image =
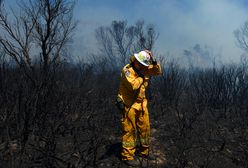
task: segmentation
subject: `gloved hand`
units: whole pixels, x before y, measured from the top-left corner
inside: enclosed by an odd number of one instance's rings
[[[124,111],[125,106],[123,100],[118,96],[117,96],[115,104],[120,111]]]
[[[153,56],[152,52],[148,50],[145,50],[150,56],[151,63],[154,65],[157,65],[157,62]]]

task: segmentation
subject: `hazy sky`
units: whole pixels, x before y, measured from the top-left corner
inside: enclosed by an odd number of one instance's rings
[[[77,34],[75,41],[81,41],[76,46],[86,50],[96,47],[94,39],[95,37],[94,32],[97,27],[104,25],[110,25],[113,20],[127,20],[129,25],[134,24],[137,20],[142,19],[147,23],[153,24],[159,35],[156,45],[156,50],[157,52],[166,54],[168,52],[174,56],[182,55],[184,49],[191,49],[197,43],[204,47],[212,48],[215,54],[221,54],[224,61],[238,61],[242,50],[235,45],[235,39],[233,31],[239,28],[248,20],[248,0],[78,0],[78,3],[75,9],[75,16],[79,22]]]
[[[200,44],[201,47],[207,47],[212,49],[215,55],[221,54],[223,61],[238,61],[242,52],[244,52],[235,45],[235,38],[233,32],[241,26],[248,20],[248,0],[78,0],[74,11],[76,20],[78,20],[78,26],[74,36],[74,52],[78,55],[83,55],[97,48],[95,37],[95,29],[101,26],[105,26],[110,25],[113,20],[126,20],[129,25],[133,25],[137,20],[143,19],[148,24],[153,24],[156,30],[159,34],[159,37],[156,43],[156,53],[166,54],[169,53],[170,55],[175,57],[182,56],[184,49],[192,49],[196,44]],[[14,6],[16,0],[6,0],[10,5]]]

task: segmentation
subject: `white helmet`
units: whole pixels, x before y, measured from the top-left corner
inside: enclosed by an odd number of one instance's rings
[[[135,53],[134,56],[141,64],[145,66],[149,66],[150,64],[151,58],[149,54],[145,51],[140,51],[139,53]]]

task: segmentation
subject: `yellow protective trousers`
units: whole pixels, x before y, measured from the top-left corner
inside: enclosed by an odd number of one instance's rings
[[[135,108],[129,107],[131,108],[125,107],[125,111],[122,120],[122,129],[123,133],[122,138],[122,150],[121,154],[122,156],[122,160],[133,160],[136,149],[136,140],[138,137],[140,141],[140,145],[141,145],[139,150],[141,155],[146,156],[144,155],[148,155],[149,150],[150,138],[150,129],[149,116],[147,107],[141,110],[136,110]]]

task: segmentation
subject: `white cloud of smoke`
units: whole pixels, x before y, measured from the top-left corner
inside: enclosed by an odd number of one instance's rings
[[[238,61],[242,52],[235,44],[235,39],[233,31],[241,26],[247,19],[247,6],[240,0],[236,1],[230,0],[200,0],[196,1],[186,0],[159,0],[149,1],[151,0],[124,1],[129,4],[122,8],[123,4],[117,5],[112,5],[111,0],[98,6],[96,2],[87,7],[86,3],[82,3],[83,10],[81,7],[76,10],[76,15],[79,20],[78,34],[77,37],[79,41],[84,42],[79,45],[84,45],[92,49],[96,47],[94,39],[95,38],[94,31],[97,27],[104,25],[110,25],[111,21],[116,20],[127,20],[129,24],[133,24],[136,20],[143,19],[147,23],[154,24],[159,34],[158,40],[156,44],[156,50],[162,53],[170,52],[174,57],[183,56],[183,51],[186,49],[191,49],[197,44],[213,49],[213,56],[221,55],[222,61]]]

